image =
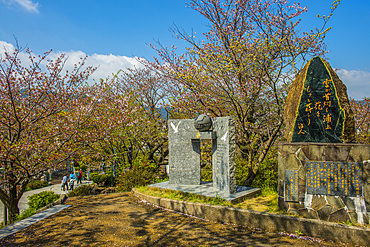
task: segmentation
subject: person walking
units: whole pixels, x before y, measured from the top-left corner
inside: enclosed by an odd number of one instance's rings
[[[74,183],[75,179],[70,179],[70,190],[73,191],[74,187]]]
[[[72,172],[69,177],[70,181],[72,179],[76,180],[76,177],[74,173]]]
[[[80,184],[82,183],[81,179],[82,181],[82,170],[80,169],[77,173],[77,184],[81,183]]]
[[[67,175],[64,175],[62,181],[62,187],[64,192],[66,188],[68,192],[68,190],[69,190],[67,181],[68,179]]]

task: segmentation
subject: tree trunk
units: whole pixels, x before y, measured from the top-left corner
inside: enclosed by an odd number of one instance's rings
[[[248,171],[248,175],[246,179],[243,183],[243,187],[244,186],[250,187],[253,181],[256,176],[256,172],[255,174],[252,169],[249,166]]]
[[[249,168],[247,179],[244,181],[243,186],[251,186],[251,185],[253,181],[256,176],[257,171],[260,164],[262,163],[266,156],[269,149],[273,143],[275,138],[277,135],[282,125],[283,121],[281,119],[280,121],[274,130],[266,144],[263,150],[258,159],[258,160],[253,169]]]
[[[18,214],[19,216],[20,212],[18,205],[18,201],[16,200],[12,200],[10,203],[9,208],[8,206],[9,218],[10,223],[13,223],[16,219]]]
[[[27,178],[22,181],[20,186],[18,185],[17,187],[18,182],[10,183],[8,192],[7,193],[4,189],[0,189],[0,199],[4,205],[8,210],[8,218],[10,222],[11,223],[15,221],[20,212],[18,205],[19,201],[22,196],[29,181]]]

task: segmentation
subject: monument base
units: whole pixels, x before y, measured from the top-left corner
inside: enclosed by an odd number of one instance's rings
[[[278,170],[278,205],[280,209],[303,216],[307,218],[311,218],[340,223],[347,222],[363,224],[369,224],[370,208],[370,161],[370,145],[339,143],[341,144],[327,143],[279,143]]]
[[[197,194],[208,197],[215,197],[217,196],[222,198],[233,203],[244,201],[245,199],[252,198],[259,195],[261,188],[256,188],[241,186],[236,186],[236,193],[230,194],[218,189],[214,187],[212,182],[208,182],[202,181],[200,185],[187,185],[171,184],[167,181],[165,182],[148,185],[150,187],[155,187],[163,189],[177,190],[180,191],[195,194]]]

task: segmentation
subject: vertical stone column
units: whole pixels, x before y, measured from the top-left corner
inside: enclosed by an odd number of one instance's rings
[[[217,138],[213,140],[212,149],[213,153],[212,155],[213,171],[213,187],[214,187],[231,194],[236,192],[235,169],[235,121],[234,117],[219,117],[213,119],[213,131],[217,133]]]
[[[168,123],[169,149],[169,184],[194,185],[198,185],[201,183],[200,152],[200,140],[194,138],[196,131],[194,127],[194,120],[188,119],[174,120],[176,119],[170,119]]]

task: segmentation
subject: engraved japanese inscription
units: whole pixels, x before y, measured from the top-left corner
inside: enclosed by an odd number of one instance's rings
[[[287,201],[298,202],[298,174],[299,174],[297,170],[285,170],[285,175],[284,194],[284,200]]]
[[[305,74],[305,80],[300,97],[292,138],[292,142],[310,142],[333,143],[338,143],[342,142],[341,138],[343,134],[344,123],[345,119],[345,111],[341,107],[334,83],[330,72],[321,58],[317,57],[311,60]]]
[[[362,191],[363,184],[362,183],[362,163],[348,162],[318,162],[306,161],[306,182],[307,194],[325,195],[338,196],[362,196],[363,192]]]

